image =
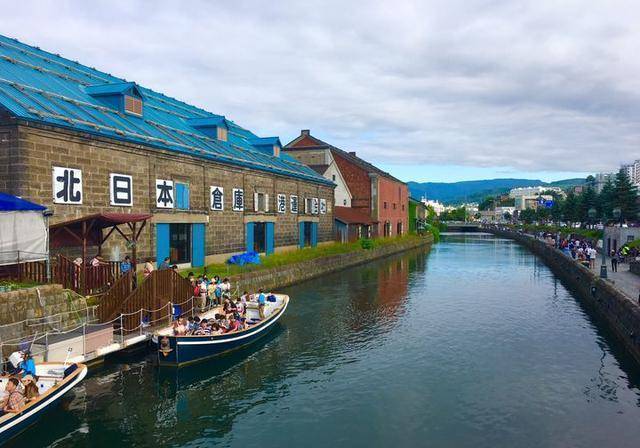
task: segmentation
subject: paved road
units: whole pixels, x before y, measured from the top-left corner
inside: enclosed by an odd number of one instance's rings
[[[629,263],[619,263],[617,272],[612,272],[610,258],[607,257],[607,267],[608,279],[613,282],[618,289],[622,291],[633,300],[637,300],[640,292],[640,276],[636,275],[629,271]],[[602,261],[600,255],[596,263],[596,272],[599,274]]]

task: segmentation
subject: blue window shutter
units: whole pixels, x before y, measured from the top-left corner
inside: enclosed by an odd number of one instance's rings
[[[205,252],[205,225],[202,223],[198,223],[196,224],[192,224],[192,267],[199,267],[204,266]]]
[[[156,261],[158,266],[164,259],[170,255],[170,245],[169,228],[169,224],[156,224]]]
[[[175,187],[176,209],[184,209],[183,199],[184,189],[184,184],[180,183],[175,183]]]
[[[185,184],[183,188],[183,209],[188,210],[189,210],[190,200],[190,189],[188,184]]]
[[[246,224],[246,233],[245,237],[246,241],[246,251],[250,252],[255,250],[254,249],[254,223],[251,222]]]
[[[304,227],[305,223],[304,222],[300,222],[299,225],[299,246],[300,248],[304,248],[305,243],[304,234]]]
[[[272,222],[267,222],[266,225],[266,254],[268,255],[273,253],[274,251],[274,223]]]
[[[311,222],[311,245],[312,247],[316,247],[317,245],[317,236],[318,224],[317,222],[313,222],[312,224]]]

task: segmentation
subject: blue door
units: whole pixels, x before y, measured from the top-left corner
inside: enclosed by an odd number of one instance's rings
[[[169,224],[156,224],[156,261],[158,266],[166,257],[169,257],[170,251],[170,239]]]
[[[199,267],[204,266],[205,252],[205,226],[202,222],[197,224],[192,224],[192,267]]]
[[[304,248],[305,246],[305,236],[304,238],[305,230],[305,224],[304,222],[300,222],[299,225],[299,246],[300,248]]]
[[[272,222],[267,222],[266,225],[266,255],[272,254],[274,251],[274,223]]]
[[[247,222],[245,231],[246,249],[247,252],[251,252],[254,251],[254,223],[248,223]]]
[[[316,247],[317,245],[318,227],[318,223],[316,222],[312,222],[311,224],[310,222],[311,228],[311,247]]]

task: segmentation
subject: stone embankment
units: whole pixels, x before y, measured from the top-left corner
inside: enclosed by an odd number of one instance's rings
[[[560,251],[533,237],[508,230],[489,228],[488,231],[498,236],[512,239],[529,249],[543,260],[557,276],[561,278],[575,290],[584,304],[607,322],[609,327],[616,335],[636,361],[640,364],[640,306],[633,298],[628,296],[618,289],[613,282],[601,279],[597,273],[577,263]]]
[[[44,285],[36,287],[27,288],[6,292],[0,292],[0,342],[5,350],[18,345],[16,339],[27,338],[33,338],[34,334],[70,328],[83,321],[88,310],[85,298],[72,291],[63,289],[61,285]]]
[[[371,261],[402,252],[417,248],[430,246],[433,242],[433,237],[429,235],[421,238],[402,239],[395,243],[387,243],[381,246],[368,250],[361,250],[351,253],[347,253],[324,257],[275,268],[249,272],[231,277],[232,283],[238,285],[240,291],[256,291],[259,287],[268,290],[276,290],[290,285]]]

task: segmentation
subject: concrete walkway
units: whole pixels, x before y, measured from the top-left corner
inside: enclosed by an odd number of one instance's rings
[[[617,272],[612,272],[610,259],[608,256],[606,260],[607,268],[608,280],[612,282],[616,287],[618,289],[625,293],[630,299],[637,302],[640,291],[640,276],[636,275],[629,271],[629,263],[619,263]],[[596,263],[596,269],[595,271],[599,276],[602,260],[600,253]]]

